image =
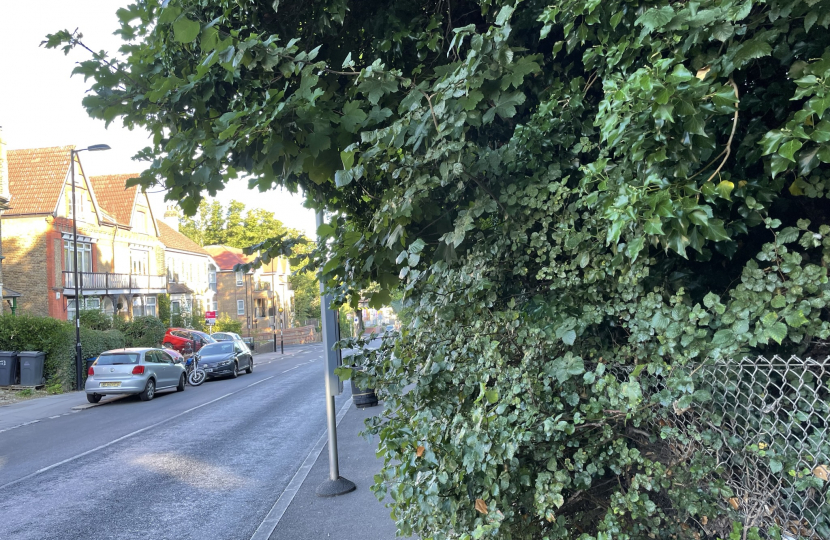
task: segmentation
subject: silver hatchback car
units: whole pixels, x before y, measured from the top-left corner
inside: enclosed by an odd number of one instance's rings
[[[184,391],[186,382],[185,367],[183,363],[163,350],[154,348],[126,348],[103,352],[89,369],[85,387],[87,398],[90,403],[98,403],[104,395],[117,394],[138,394],[142,401],[148,401],[154,398],[157,391],[174,388],[178,391]]]

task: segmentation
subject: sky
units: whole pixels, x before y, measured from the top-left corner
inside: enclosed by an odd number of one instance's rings
[[[64,29],[73,30],[78,28],[83,35],[83,41],[94,50],[117,51],[121,39],[111,34],[119,27],[115,11],[129,4],[129,0],[32,0],[28,1],[0,0],[0,88],[0,126],[8,150],[16,149],[71,145],[81,148],[94,144],[109,144],[111,151],[80,154],[80,160],[88,176],[141,172],[142,164],[131,159],[136,152],[150,143],[146,132],[127,130],[117,120],[105,128],[104,122],[89,118],[80,102],[90,85],[79,76],[69,77],[76,63],[90,58],[89,52],[79,49],[65,56],[61,50],[48,50],[40,46],[46,35]],[[262,193],[248,189],[244,179],[230,182],[216,198],[225,205],[231,200],[238,200],[250,208],[262,208],[272,212],[288,226],[315,236],[315,214],[302,206],[302,197],[278,190]],[[164,192],[157,188],[149,193],[155,216],[161,218],[167,205],[176,204],[164,201]]]

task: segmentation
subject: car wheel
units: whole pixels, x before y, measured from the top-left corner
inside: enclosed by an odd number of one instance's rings
[[[246,369],[246,373],[249,374],[251,374],[252,373],[254,368],[253,361],[254,360],[250,359],[248,365]]]
[[[181,392],[185,390],[186,380],[185,374],[180,375],[180,380],[176,390],[179,392]]]
[[[238,363],[236,362],[234,362],[232,374],[229,376],[232,378],[237,378],[239,375]]]
[[[99,403],[103,396],[102,395],[93,393],[94,394],[87,394],[87,399],[89,403],[95,404]]]
[[[168,342],[163,344],[163,347],[167,349],[173,349],[175,350],[172,344]]]
[[[152,400],[155,394],[156,389],[154,380],[152,378],[148,380],[144,390],[138,395],[142,401],[148,401]]]

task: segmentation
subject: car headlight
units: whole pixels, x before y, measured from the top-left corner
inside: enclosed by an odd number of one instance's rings
[[[232,360],[226,360],[221,362],[220,362],[216,365],[219,366],[219,367],[228,365],[232,363]]]

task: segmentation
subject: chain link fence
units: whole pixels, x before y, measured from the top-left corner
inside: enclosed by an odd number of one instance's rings
[[[702,364],[693,371],[690,379],[698,393],[695,406],[684,407],[677,402],[665,410],[654,431],[662,433],[666,442],[662,451],[674,461],[691,458],[693,453],[700,452],[714,459],[722,480],[733,493],[722,501],[731,518],[743,522],[744,528],[757,527],[763,537],[784,539],[830,540],[830,505],[827,500],[830,483],[830,445],[827,438],[830,419],[830,358],[823,361],[793,357],[786,359],[775,357]],[[731,519],[699,524],[712,537],[726,537]],[[665,383],[652,377],[647,391],[653,395],[660,392]]]

